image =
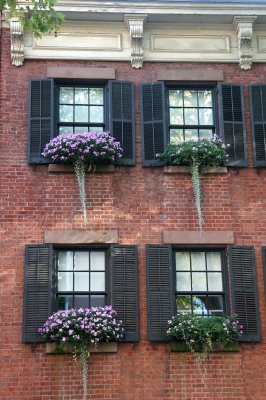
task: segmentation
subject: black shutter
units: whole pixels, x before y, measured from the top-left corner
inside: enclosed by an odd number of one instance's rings
[[[120,160],[119,164],[126,165],[135,165],[135,125],[134,118],[135,120],[134,107],[134,86],[131,82],[109,81],[109,87],[110,93],[109,97],[110,105],[110,131],[113,137],[120,142],[123,149],[123,159]]]
[[[142,134],[142,152],[143,166],[148,166],[163,165],[162,161],[159,161],[156,155],[163,152],[167,144],[165,112],[165,104],[164,85],[161,81],[157,83],[145,84],[141,84],[141,100]]]
[[[147,245],[147,286],[148,330],[148,339],[152,341],[166,341],[167,339],[166,333],[168,325],[168,321],[174,314],[174,297],[173,278],[171,250],[171,245]]]
[[[222,135],[225,144],[230,144],[229,152],[229,158],[225,165],[230,166],[243,167],[247,166],[246,135],[244,112],[243,89],[241,85],[223,84],[221,86],[220,112],[221,122],[221,132],[217,132]]]
[[[139,316],[138,293],[138,277],[137,254],[137,246],[111,245],[112,269],[112,302],[113,308],[117,311],[119,319],[123,320],[126,332],[125,341],[139,341]]]
[[[33,80],[29,81],[29,132],[28,155],[28,159],[29,163],[47,163],[50,162],[41,156],[45,146],[53,137],[54,115],[53,111],[54,107],[53,101],[54,97],[54,84],[53,79],[44,79],[40,80]]]
[[[252,341],[256,342],[260,341],[260,326],[259,319],[258,298],[256,274],[254,250],[252,247],[242,246],[244,247],[232,246],[230,249],[230,274],[232,291],[233,313],[237,314],[239,320],[243,327],[244,335],[239,339],[242,341]]]
[[[253,148],[254,164],[255,167],[266,167],[266,85],[251,85],[250,88],[251,117],[252,125]]]
[[[26,248],[25,265],[24,298],[24,308],[23,331],[23,342],[30,343],[42,342],[43,341],[41,337],[38,333],[38,328],[40,328],[51,314],[51,285],[52,263],[52,249],[51,245],[27,245]]]

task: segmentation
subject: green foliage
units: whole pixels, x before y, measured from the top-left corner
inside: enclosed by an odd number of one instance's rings
[[[18,0],[0,0],[0,11],[8,11],[8,17],[11,18],[15,17],[18,18],[24,28],[32,29],[34,36],[38,38],[42,36],[42,34],[46,32],[57,31],[60,27],[64,19],[64,15],[55,11],[55,7],[57,2],[56,0],[26,0],[22,2]]]
[[[242,332],[243,327],[239,323],[236,316],[212,316],[206,317],[188,313],[186,314],[178,314],[172,317],[172,318],[168,323],[168,327],[167,334],[171,340],[184,341],[189,347],[192,352],[198,352],[204,350],[206,353],[212,350],[214,343],[231,343],[238,339]]]

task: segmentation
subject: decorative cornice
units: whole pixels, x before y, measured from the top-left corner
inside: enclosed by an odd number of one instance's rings
[[[253,58],[252,48],[253,24],[257,17],[253,16],[248,17],[246,16],[237,16],[234,18],[234,22],[236,29],[238,39],[238,43],[239,61],[240,68],[246,70],[251,69],[252,63],[252,56]]]
[[[11,59],[12,65],[19,66],[23,65],[24,59],[24,53],[23,32],[23,28],[21,24],[18,19],[14,18],[13,17],[10,21],[10,25],[11,45]]]
[[[144,23],[147,16],[142,14],[138,15],[130,14],[126,14],[125,17],[125,21],[127,24],[129,31],[130,38],[131,44],[131,64],[133,68],[141,68],[143,65],[143,46],[142,48],[143,31]]]

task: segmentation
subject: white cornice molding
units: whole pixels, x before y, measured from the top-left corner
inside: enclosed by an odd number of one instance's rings
[[[131,64],[133,68],[141,68],[143,65],[143,49],[142,45],[144,24],[147,16],[139,14],[139,15],[130,14],[126,14],[124,18],[126,23],[128,27],[131,45]]]
[[[20,66],[23,65],[24,59],[24,53],[23,32],[23,28],[21,24],[18,19],[14,18],[13,17],[10,21],[10,25],[11,45],[11,59],[12,65],[16,66]]]
[[[240,68],[246,70],[251,69],[253,56],[252,49],[253,25],[253,24],[257,17],[253,16],[248,17],[236,16],[234,19],[234,26],[235,24],[238,39],[238,43],[239,61]]]

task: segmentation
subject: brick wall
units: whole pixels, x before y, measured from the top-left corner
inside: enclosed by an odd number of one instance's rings
[[[191,64],[146,63],[141,70],[135,70],[127,63],[80,61],[74,62],[36,61],[26,60],[21,68],[11,67],[8,31],[3,30],[0,44],[1,50],[0,107],[1,213],[0,291],[1,317],[0,346],[1,350],[0,399],[41,400],[76,400],[82,397],[82,384],[78,366],[73,364],[71,355],[45,355],[44,345],[26,345],[21,342],[22,326],[24,256],[26,243],[43,243],[44,231],[82,229],[103,230],[118,229],[120,244],[138,244],[140,304],[140,342],[135,345],[126,343],[118,345],[118,354],[95,354],[89,360],[89,398],[93,400],[149,400],[206,399],[237,400],[266,399],[266,385],[265,361],[266,351],[264,340],[266,333],[265,298],[262,267],[261,246],[266,244],[266,214],[265,199],[266,169],[253,169],[251,138],[249,96],[245,86],[245,98],[249,168],[239,169],[229,168],[226,175],[208,175],[202,181],[205,230],[234,230],[236,244],[255,246],[262,331],[262,344],[242,344],[240,353],[212,353],[206,367],[205,379],[202,380],[193,355],[185,353],[170,353],[167,343],[154,344],[147,341],[145,243],[161,244],[163,230],[197,230],[197,219],[189,175],[165,175],[162,168],[142,168],[139,99],[139,84],[156,80],[156,71],[161,68],[198,68],[213,67],[224,71],[225,82],[246,84],[265,82],[266,65],[254,65],[250,71],[240,70],[237,64]],[[133,167],[117,167],[115,173],[88,175],[86,179],[86,187],[88,195],[88,227],[84,226],[75,176],[70,174],[49,174],[46,165],[29,166],[26,161],[27,133],[28,79],[45,77],[47,66],[106,66],[116,68],[116,79],[134,81],[135,87],[137,165]]]

